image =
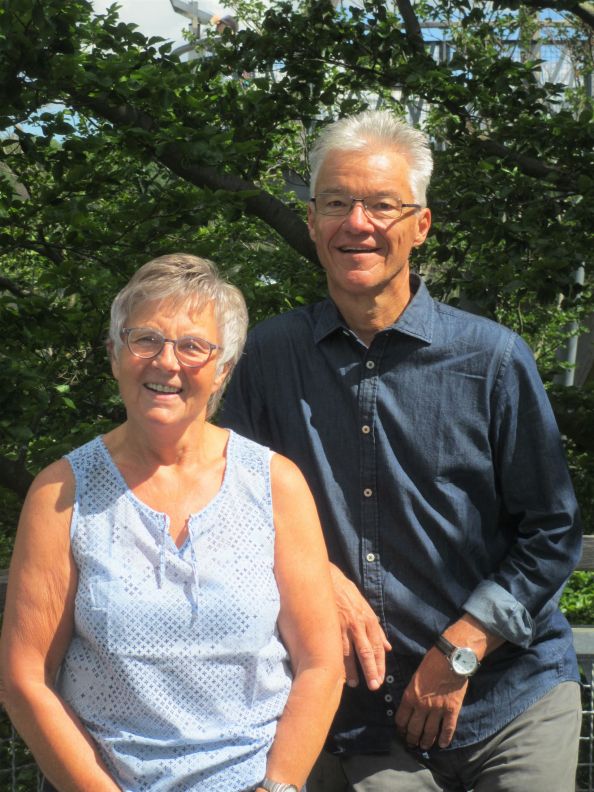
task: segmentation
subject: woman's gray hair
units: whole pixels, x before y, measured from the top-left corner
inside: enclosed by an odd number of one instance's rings
[[[426,207],[426,195],[433,168],[433,159],[427,136],[419,130],[412,127],[389,111],[379,110],[365,112],[341,119],[324,128],[314,145],[309,155],[311,175],[310,188],[311,196],[314,197],[319,171],[327,155],[332,151],[354,151],[378,147],[394,149],[404,156],[410,167],[410,184],[415,202]]]
[[[156,300],[172,304],[174,308],[183,308],[197,313],[212,303],[219,332],[221,349],[216,353],[216,374],[226,370],[226,377],[222,387],[210,397],[207,410],[207,418],[211,417],[215,412],[230,374],[241,356],[245,342],[248,324],[248,314],[244,298],[240,290],[221,278],[213,262],[193,255],[178,253],[157,257],[141,266],[112,302],[109,338],[112,354],[118,356],[122,346],[121,332],[135,309],[144,302]]]

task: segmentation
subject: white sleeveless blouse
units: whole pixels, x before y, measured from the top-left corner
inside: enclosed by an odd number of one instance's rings
[[[238,792],[254,788],[265,774],[266,758],[291,685],[287,654],[277,633],[279,595],[274,575],[274,533],[270,481],[270,450],[231,432],[228,444],[226,472],[219,492],[203,510],[189,518],[189,537],[179,550],[168,532],[168,517],[147,507],[130,491],[100,437],[67,455],[77,481],[70,540],[79,575],[73,638],[62,665],[58,688],[95,740],[118,785],[126,792],[191,792]]]

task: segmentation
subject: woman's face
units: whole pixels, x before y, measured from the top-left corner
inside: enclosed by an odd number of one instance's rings
[[[122,399],[126,408],[129,421],[142,421],[164,426],[171,425],[181,427],[198,419],[205,420],[209,397],[223,384],[225,372],[216,374],[218,350],[214,350],[205,366],[194,368],[183,365],[177,360],[172,343],[165,343],[160,353],[152,358],[143,358],[133,355],[124,342],[117,356],[112,354],[112,371],[118,383]],[[141,303],[126,320],[126,328],[145,328],[159,332],[168,339],[178,339],[185,336],[199,337],[217,345],[221,342],[212,304],[208,305],[198,313],[158,300]]]

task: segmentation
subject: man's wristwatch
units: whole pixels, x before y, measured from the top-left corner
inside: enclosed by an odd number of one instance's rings
[[[279,782],[274,781],[267,777],[266,777],[260,782],[259,786],[264,789],[268,792],[299,792],[298,787],[292,784],[285,783]]]
[[[446,657],[453,672],[459,676],[467,678],[475,674],[480,665],[476,653],[471,649],[467,647],[458,647],[454,645],[441,634],[435,644],[436,648],[440,650]]]

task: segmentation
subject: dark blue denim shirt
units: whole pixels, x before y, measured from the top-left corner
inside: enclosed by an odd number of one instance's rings
[[[514,332],[497,324],[432,300],[422,280],[412,275],[414,297],[398,321],[376,335],[368,349],[347,326],[330,299],[266,321],[253,330],[226,397],[221,422],[293,459],[304,473],[316,499],[331,559],[356,583],[374,609],[392,645],[382,690],[371,693],[362,682],[356,689],[345,688],[328,747],[336,752],[361,753],[387,750],[395,729],[394,715],[405,686],[438,634],[467,611],[507,642],[485,658],[477,674],[471,678],[451,749],[475,743],[496,732],[561,681],[579,679],[570,627],[556,606],[561,590],[580,554],[581,538],[576,502],[555,420],[529,348]]]

